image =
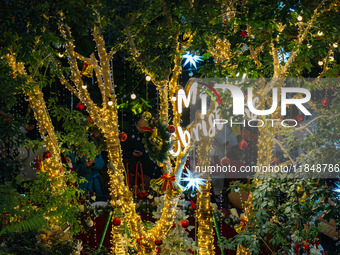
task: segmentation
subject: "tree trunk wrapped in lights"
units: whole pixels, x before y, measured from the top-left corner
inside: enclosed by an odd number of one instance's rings
[[[55,134],[54,128],[46,106],[42,91],[39,85],[35,83],[31,77],[27,73],[24,67],[24,63],[16,61],[16,57],[12,54],[8,54],[6,57],[7,62],[9,63],[13,70],[15,74],[19,74],[25,76],[27,79],[27,81],[23,88],[25,94],[28,98],[38,125],[40,134],[44,140],[46,151],[50,153],[42,162],[42,170],[47,171],[53,180],[57,180],[56,185],[56,191],[60,190],[63,184],[63,171],[61,171],[63,168],[60,155],[60,150],[57,138]]]
[[[258,70],[264,69],[265,60],[261,61],[260,54],[264,51],[270,52],[272,58],[271,63],[273,72],[271,81],[259,88],[257,96],[259,97],[259,109],[265,109],[265,104],[271,100],[269,94],[275,86],[279,88],[283,86],[281,82],[289,74],[289,70],[294,62],[298,61],[297,56],[304,48],[304,44],[312,32],[315,23],[321,14],[326,10],[325,1],[321,1],[311,13],[309,20],[302,22],[300,18],[296,23],[297,33],[292,42],[289,52],[285,51],[287,58],[284,57],[282,44],[279,43],[282,38],[287,42],[287,37],[282,37],[282,33],[287,33],[286,25],[274,20],[272,21],[277,27],[271,31],[265,30],[275,36],[270,39],[264,38],[262,42],[258,42],[259,32],[256,34],[252,33],[259,28],[253,27],[248,23],[253,17],[247,18],[246,28],[243,32],[243,39],[238,48],[233,49],[229,40],[225,38],[219,38],[217,35],[211,44],[210,51],[216,62],[231,73],[237,73],[238,66],[234,56],[241,55],[244,57],[243,53],[248,52],[250,58],[253,62]],[[278,144],[281,148],[286,153],[283,147],[279,141],[275,139],[275,133],[280,131],[281,127],[277,126],[272,128],[261,128],[258,141],[258,153],[257,166],[270,165],[273,156],[274,142]],[[237,9],[235,3],[229,3],[224,5],[227,9],[222,16],[223,20],[223,26],[231,26],[235,31],[228,30],[236,35],[238,30],[246,24],[244,23],[237,24],[234,22],[236,13],[229,10]],[[322,77],[327,70],[330,56],[333,51],[333,46],[331,46],[323,64],[323,69],[318,78]],[[251,201],[254,197],[250,193],[245,208],[246,217],[250,217],[253,212]],[[247,248],[239,246],[237,253],[238,255],[245,254],[249,254]],[[279,108],[273,113],[267,119],[277,119],[279,115]],[[254,179],[255,184],[260,182]],[[247,17],[246,12],[242,16]],[[290,162],[294,163],[291,157]]]
[[[150,252],[155,248],[154,239],[163,237],[172,225],[177,202],[177,198],[173,196],[171,189],[166,191],[163,213],[159,221],[155,224],[154,228],[146,232],[143,228],[140,216],[137,214],[131,191],[125,184],[124,178],[125,170],[122,159],[122,154],[119,137],[119,133],[117,104],[113,81],[110,75],[111,70],[109,62],[115,52],[107,53],[105,47],[105,43],[99,32],[99,27],[95,26],[93,32],[94,37],[98,51],[99,63],[94,54],[87,58],[75,52],[75,47],[71,39],[71,33],[68,25],[60,24],[60,30],[64,38],[68,40],[65,46],[71,69],[71,78],[73,85],[63,77],[61,79],[62,84],[78,97],[83,104],[85,105],[90,116],[103,134],[106,140],[110,164],[108,170],[110,181],[110,185],[111,205],[121,209],[131,230],[132,237],[138,241],[144,249],[139,252],[146,253]],[[93,68],[102,97],[102,107],[97,106],[92,100],[82,79],[77,60],[80,60],[87,63]],[[157,89],[160,95],[160,116],[164,122],[168,122],[168,81],[162,81],[157,84]],[[167,174],[172,174],[177,172],[178,168],[183,167],[185,162],[186,154],[182,153],[176,160],[178,163],[172,168],[170,158],[164,162],[164,172]],[[124,240],[119,240],[117,231],[113,227],[112,232],[112,241],[113,253],[124,254],[122,243],[116,243]],[[178,80],[179,70],[173,79]],[[180,119],[177,115],[176,120]]]

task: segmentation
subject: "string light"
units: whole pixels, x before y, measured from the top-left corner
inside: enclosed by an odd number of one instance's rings
[[[311,49],[310,48],[313,46],[311,44],[307,44],[307,48]]]
[[[323,61],[319,61],[318,64],[320,66],[324,65],[323,64]]]
[[[109,100],[108,103],[109,106],[112,106],[113,105],[113,101],[111,100]]]
[[[324,35],[323,34],[323,32],[322,31],[318,31],[317,35],[318,34],[320,36]]]
[[[132,100],[136,99],[136,94],[132,93],[130,97],[132,98],[130,99],[134,99]]]
[[[87,85],[83,84],[82,87],[84,89],[88,88],[87,87]]]
[[[333,47],[336,48],[338,47],[338,43],[336,41],[334,44],[333,42]]]
[[[301,16],[299,16],[297,17],[298,21],[302,21],[303,19],[303,17]]]
[[[146,77],[146,81],[151,81],[151,77],[149,75],[147,76]]]

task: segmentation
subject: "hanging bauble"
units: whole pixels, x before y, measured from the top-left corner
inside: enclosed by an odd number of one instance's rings
[[[304,115],[303,114],[298,114],[300,115],[297,115],[296,119],[299,123],[300,122],[304,121]]]
[[[239,192],[240,189],[237,185],[234,190],[235,192]]]
[[[162,239],[158,238],[156,239],[155,239],[154,243],[156,243],[154,244],[158,246],[162,245],[163,241],[162,243]]]
[[[223,157],[221,160],[221,165],[224,166],[228,166],[230,163],[230,159],[226,157]]]
[[[43,154],[43,156],[46,160],[46,158],[50,158],[51,157],[51,153],[49,151],[45,151]]]
[[[189,224],[190,223],[186,220],[182,220],[180,225],[181,225],[182,228],[188,228]]]
[[[158,246],[156,249],[156,254],[160,254],[161,250],[160,246],[159,248]]]
[[[275,158],[272,159],[272,162],[277,165],[279,164],[279,159],[275,157]]]
[[[127,134],[124,132],[120,132],[119,137],[120,141],[122,142],[126,141],[127,137]]]
[[[113,221],[113,225],[115,226],[119,226],[121,224],[121,220],[119,218],[115,218]]]
[[[143,111],[142,118],[146,121],[147,121],[151,120],[152,116],[152,114],[150,112],[146,111],[144,113]]]
[[[321,102],[323,106],[328,106],[330,103],[330,99],[326,97],[322,99]]]
[[[83,111],[85,107],[83,103],[79,103],[76,105],[76,109],[80,111]]]
[[[94,136],[92,137],[98,138],[98,135],[95,133],[91,134]]]
[[[92,227],[94,224],[92,219],[90,218],[89,217],[86,221],[86,225],[89,227]]]
[[[240,140],[239,147],[241,150],[245,150],[248,146],[248,143],[244,140],[242,140],[241,142]]]
[[[176,130],[175,126],[173,125],[169,125],[169,131],[171,134],[175,132]]]
[[[301,195],[303,194],[304,190],[302,186],[298,186],[297,189],[297,193]]]

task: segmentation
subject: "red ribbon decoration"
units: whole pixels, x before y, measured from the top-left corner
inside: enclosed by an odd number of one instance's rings
[[[247,220],[245,219],[241,219],[241,221],[243,224],[241,228],[241,231],[243,231],[247,225]]]
[[[171,191],[173,188],[172,182],[176,181],[175,180],[175,175],[170,175],[172,176],[165,174],[160,177],[160,178],[164,180],[164,182],[162,186],[163,191],[166,191],[167,185],[169,183]]]
[[[193,200],[190,200],[190,202],[192,209],[196,209],[196,206]]]
[[[149,127],[143,127],[141,128],[144,132],[145,131],[153,132],[153,129]]]

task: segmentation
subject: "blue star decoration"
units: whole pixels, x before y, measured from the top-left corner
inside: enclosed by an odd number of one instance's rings
[[[187,172],[183,173],[184,174],[184,178],[182,178],[182,181],[187,182],[188,182],[186,186],[185,185],[185,190],[190,190],[191,187],[192,189],[193,192],[196,188],[199,192],[201,192],[200,187],[200,185],[204,186],[207,179],[201,178],[200,177],[205,173],[200,173],[192,172],[187,168],[186,167]]]
[[[336,188],[332,190],[334,191],[338,193],[339,193],[340,193],[340,186],[337,182],[336,184]],[[338,196],[336,197],[340,198],[340,194],[338,194]]]
[[[184,55],[182,57],[185,61],[185,63],[183,65],[184,68],[187,64],[190,64],[190,69],[193,65],[194,69],[196,69],[197,69],[197,68],[196,64],[201,61],[203,61],[201,56],[191,54],[189,51],[186,51]]]

